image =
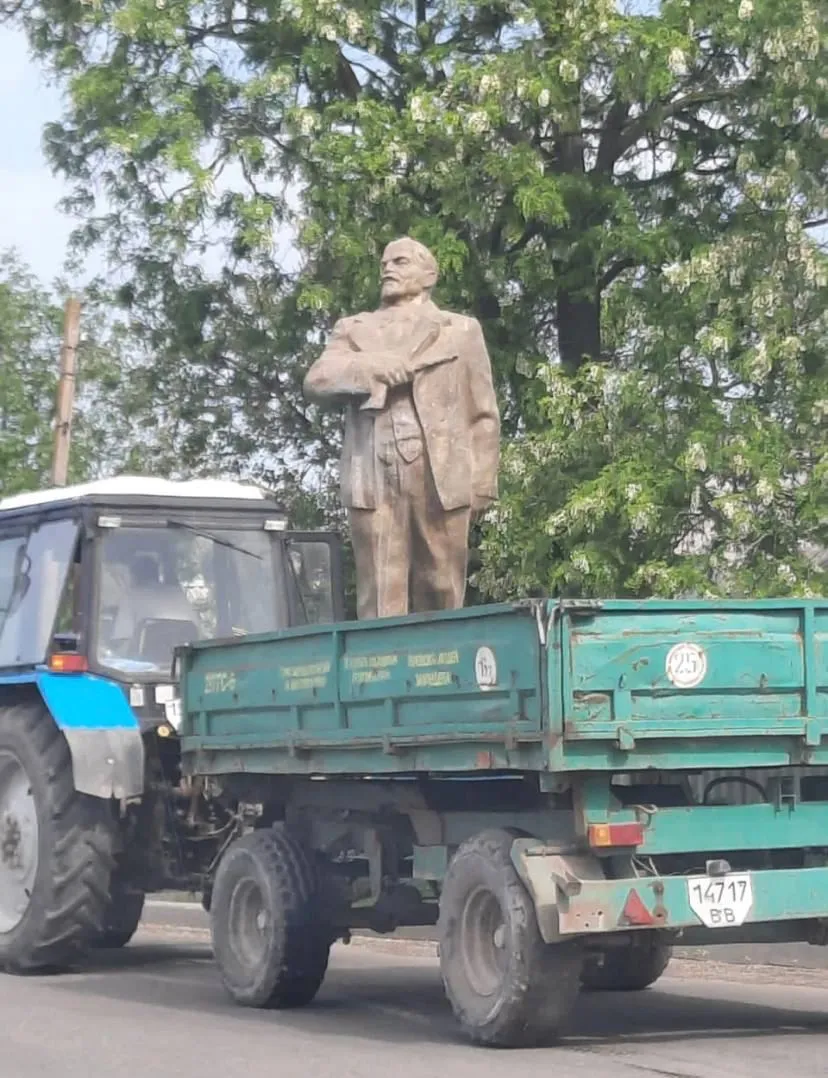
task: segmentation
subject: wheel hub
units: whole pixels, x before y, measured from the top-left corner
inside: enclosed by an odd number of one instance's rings
[[[508,964],[508,930],[499,901],[492,892],[484,888],[478,888],[467,900],[461,924],[460,936],[464,962],[468,979],[475,992],[481,996],[492,996],[497,992],[505,974]]]
[[[12,931],[20,922],[28,909],[38,865],[38,826],[36,808],[28,777],[20,761],[9,752],[0,752],[0,934]]]
[[[256,882],[250,879],[246,879],[239,882],[231,894],[228,921],[230,944],[238,960],[247,967],[255,966],[261,960],[266,944],[270,923],[270,917],[266,907],[263,893]]]

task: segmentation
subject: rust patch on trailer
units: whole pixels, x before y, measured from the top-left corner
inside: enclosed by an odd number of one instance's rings
[[[495,762],[493,753],[489,751],[481,751],[476,754],[475,761],[475,769],[490,769],[495,766]]]

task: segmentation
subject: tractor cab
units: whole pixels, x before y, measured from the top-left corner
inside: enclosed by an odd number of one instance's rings
[[[197,640],[232,637],[336,620],[343,617],[340,548],[334,534],[290,532],[284,511],[255,487],[220,481],[174,482],[149,478],[126,477],[11,497],[0,502],[0,676],[46,669],[52,672],[89,672],[123,685],[142,720],[150,720],[169,695],[175,648]]]

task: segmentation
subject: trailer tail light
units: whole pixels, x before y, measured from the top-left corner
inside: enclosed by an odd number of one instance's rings
[[[588,842],[590,847],[601,848],[635,847],[641,845],[644,840],[644,828],[642,824],[629,822],[613,824],[605,823],[588,825]]]
[[[86,656],[73,653],[64,653],[58,652],[50,656],[48,662],[49,670],[54,673],[82,673],[88,671],[88,661]]]

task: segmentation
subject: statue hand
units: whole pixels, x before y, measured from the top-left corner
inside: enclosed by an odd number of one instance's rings
[[[376,371],[375,376],[382,384],[388,387],[393,387],[405,384],[411,380],[411,374],[404,364],[392,361],[387,365],[380,368]]]

